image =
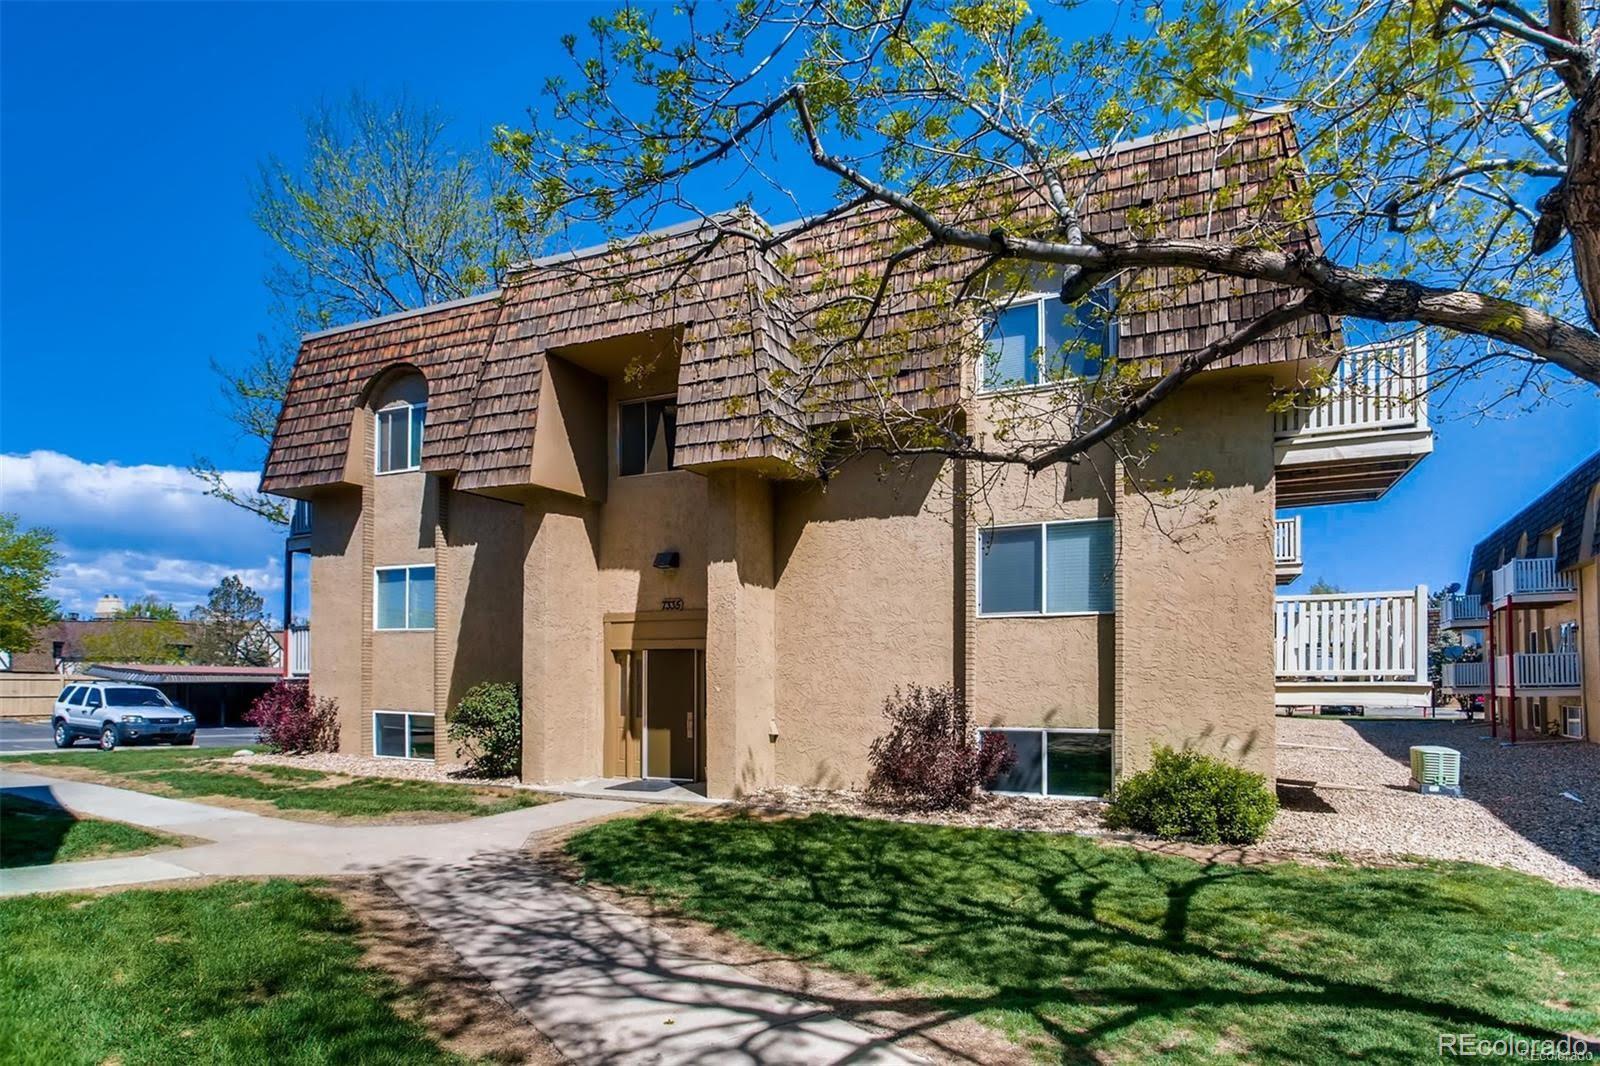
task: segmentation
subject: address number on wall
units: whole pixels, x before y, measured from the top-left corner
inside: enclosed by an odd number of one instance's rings
[[[678,598],[666,598],[661,601],[661,609],[664,611],[680,611],[684,609],[684,599],[680,597]]]

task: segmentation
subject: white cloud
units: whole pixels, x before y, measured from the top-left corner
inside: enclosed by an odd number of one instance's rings
[[[185,609],[201,601],[222,576],[235,572],[265,596],[271,614],[281,585],[282,530],[226,502],[206,496],[200,483],[181,467],[146,464],[92,463],[47,450],[24,455],[0,455],[0,509],[17,513],[24,526],[46,526],[55,530],[63,558],[53,593],[67,610],[88,611],[103,593],[116,593],[126,600],[152,594]],[[255,490],[257,473],[233,470],[224,474],[229,485],[242,491]]]

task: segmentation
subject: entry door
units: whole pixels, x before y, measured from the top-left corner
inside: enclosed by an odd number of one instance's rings
[[[646,777],[697,781],[700,769],[697,755],[701,725],[700,720],[701,652],[694,649],[651,649],[644,652],[645,723],[644,758]]]

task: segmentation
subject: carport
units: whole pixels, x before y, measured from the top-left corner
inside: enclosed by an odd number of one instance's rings
[[[200,726],[244,726],[244,716],[256,698],[282,679],[281,668],[224,666],[129,664],[94,664],[81,671],[82,676],[154,686],[163,691],[171,701],[194,714]]]

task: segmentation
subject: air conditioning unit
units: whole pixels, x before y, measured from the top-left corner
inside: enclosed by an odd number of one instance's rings
[[[1411,783],[1421,793],[1460,797],[1461,793],[1460,784],[1460,754],[1457,750],[1441,746],[1423,745],[1410,747]]]

